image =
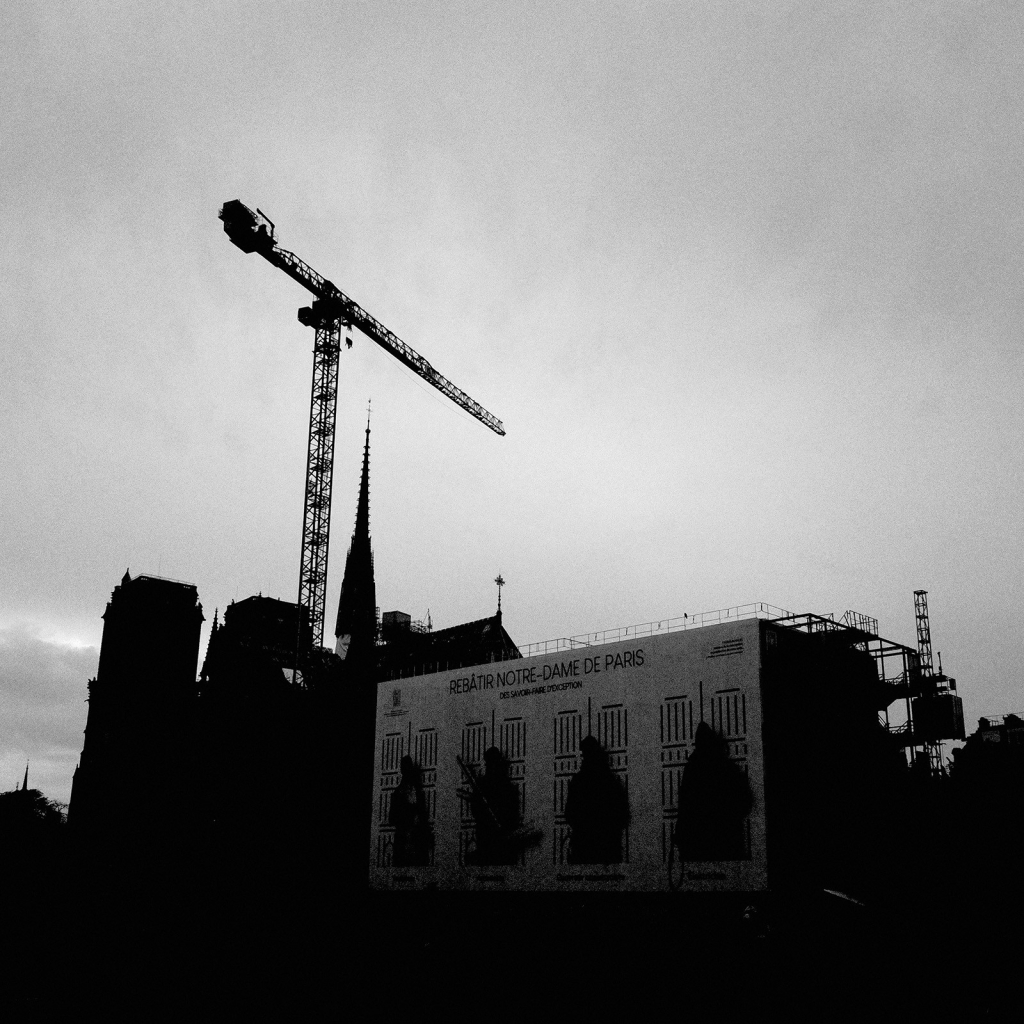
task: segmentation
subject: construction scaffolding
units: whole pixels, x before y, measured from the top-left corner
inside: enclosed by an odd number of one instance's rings
[[[810,633],[831,633],[871,655],[875,660],[879,683],[877,708],[880,722],[905,751],[911,764],[922,764],[935,775],[943,771],[942,741],[964,739],[962,700],[955,694],[956,680],[932,669],[930,633],[924,592],[915,592],[919,647],[915,649],[879,636],[876,619],[849,610],[839,619],[812,614],[792,615],[775,620],[776,624]],[[890,709],[895,704],[901,704],[904,710],[902,721],[890,719]]]
[[[544,655],[751,618],[765,619],[779,626],[811,634],[830,634],[839,642],[865,651],[874,658],[879,682],[877,704],[880,723],[905,751],[910,763],[926,763],[933,772],[942,771],[942,740],[963,739],[962,703],[953,693],[956,681],[932,670],[926,603],[922,627],[920,595],[916,595],[919,641],[922,628],[926,631],[927,670],[923,666],[922,651],[880,636],[877,618],[848,609],[841,616],[791,612],[769,603],[757,602],[532,643],[520,646],[522,656]],[[894,704],[902,707],[903,714],[889,715]]]

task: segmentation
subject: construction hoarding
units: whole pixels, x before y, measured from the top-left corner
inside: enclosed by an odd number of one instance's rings
[[[767,885],[760,680],[762,622],[752,619],[382,683],[378,693],[374,812],[369,853],[371,884],[376,888],[607,890],[747,891],[764,889]],[[677,823],[687,840],[674,849]],[[736,778],[747,796],[736,799]],[[680,786],[686,795],[680,822]]]

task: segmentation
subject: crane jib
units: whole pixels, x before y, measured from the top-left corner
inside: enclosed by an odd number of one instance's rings
[[[505,432],[501,422],[432,367],[428,361],[381,324],[343,292],[293,253],[280,247],[277,243],[275,226],[262,211],[253,211],[236,199],[225,203],[219,215],[224,224],[224,229],[233,243],[247,253],[256,252],[290,276],[317,297],[337,309],[337,317],[355,327],[496,433],[504,437]]]

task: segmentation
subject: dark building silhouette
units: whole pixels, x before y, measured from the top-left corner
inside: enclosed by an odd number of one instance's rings
[[[378,680],[425,664],[463,665],[521,656],[501,624],[501,615],[433,632],[417,632],[408,616],[391,612],[379,629],[369,525],[369,429],[367,425],[354,531],[346,562],[337,622],[338,652],[321,649],[303,655],[300,673],[295,673],[298,652],[309,650],[312,631],[306,608],[260,594],[231,604],[214,618],[199,678],[196,673],[202,613],[194,586],[148,576],[124,577],[107,607],[99,670],[89,687],[90,710],[81,762],[74,778],[70,820],[74,826],[93,826],[95,834],[172,834],[187,842],[213,842],[222,856],[255,871],[321,857],[356,881],[365,876],[373,786],[375,719]]]
[[[502,616],[500,608],[494,616],[437,630],[428,630],[420,623],[413,622],[408,614],[396,611],[383,614],[381,630],[381,643],[378,653],[378,675],[380,679],[391,679],[460,667],[521,658],[520,651],[502,625]]]
[[[97,677],[88,683],[89,706],[83,751],[73,782],[68,821],[77,827],[122,828],[170,827],[188,817],[196,769],[194,733],[198,696],[196,678],[202,611],[195,585],[144,575],[132,578],[127,571],[107,604]]]
[[[332,754],[337,749],[338,707],[329,699],[331,689],[337,690],[337,659],[327,651],[317,659],[306,659],[303,675],[295,677],[297,636],[308,649],[310,629],[307,611],[294,603],[259,595],[228,605],[221,623],[215,618],[199,682],[200,693],[196,721],[197,744],[203,768],[203,785],[195,796],[206,831],[231,848],[247,849],[250,863],[280,856],[282,846],[312,842],[311,835],[322,831],[338,799],[339,780]]]
[[[1024,719],[1012,712],[1003,716],[980,717],[977,730],[967,737],[963,748],[953,750],[953,778],[961,785],[967,783],[979,789],[994,792],[999,790],[1018,791],[1021,804],[1024,805]]]
[[[1018,747],[1022,750],[1020,756],[1024,757],[1024,719],[1012,712],[1000,717],[980,718],[975,736],[984,744],[1002,744],[1005,748]]]
[[[265,686],[294,682],[297,640],[304,650],[309,646],[311,631],[307,610],[293,602],[257,595],[229,605],[225,611],[223,623],[219,622],[216,612],[200,677],[200,690],[207,695],[218,686],[230,685],[234,679],[248,690],[260,680]]]
[[[876,888],[889,872],[889,862],[878,854],[892,838],[900,812],[892,802],[907,774],[900,742],[880,724],[879,713],[891,698],[880,682],[875,658],[864,648],[867,632],[809,615],[786,620],[789,629],[766,624],[762,653],[762,678],[765,802],[770,831],[768,842],[769,877],[781,888],[831,888],[854,893]]]

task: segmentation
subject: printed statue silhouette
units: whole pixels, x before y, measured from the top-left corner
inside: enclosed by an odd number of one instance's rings
[[[694,739],[694,748],[684,768],[679,788],[677,822],[674,839],[683,861],[710,861],[743,859],[746,855],[745,820],[752,807],[753,799],[745,773],[730,759],[726,741],[703,721],[698,727]]]
[[[474,778],[470,806],[476,827],[476,863],[484,865],[510,865],[518,862],[518,849],[514,835],[520,824],[519,794],[515,783],[509,778],[507,761],[498,748],[490,747],[484,754],[485,774]]]
[[[565,808],[565,819],[571,829],[569,863],[586,864],[613,864],[622,862],[622,834],[629,822],[629,808],[628,799],[622,782],[609,766],[606,752],[596,738],[587,735],[580,743],[582,762],[580,769],[569,782]]]
[[[401,781],[392,793],[389,811],[389,822],[395,829],[392,862],[394,866],[421,866],[429,863],[432,834],[426,801],[420,777],[420,770],[411,757],[407,755],[402,757],[400,764]]]

